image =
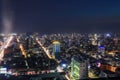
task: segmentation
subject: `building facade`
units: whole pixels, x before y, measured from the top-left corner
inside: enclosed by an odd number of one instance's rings
[[[80,56],[79,58],[77,57],[73,57],[71,63],[71,77],[76,80],[79,79],[87,79],[88,77],[88,64],[87,60],[80,59]]]

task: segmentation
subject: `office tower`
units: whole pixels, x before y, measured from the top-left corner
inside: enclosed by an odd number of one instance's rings
[[[57,59],[60,53],[60,42],[58,41],[54,41],[53,44],[53,54]]]
[[[80,79],[84,79],[88,78],[88,64],[87,60],[85,60],[80,56],[75,56],[72,58],[71,65],[71,77],[76,80]]]

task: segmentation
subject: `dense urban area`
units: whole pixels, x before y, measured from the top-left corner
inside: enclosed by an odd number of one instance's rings
[[[78,33],[52,34],[44,34],[34,33],[23,33],[15,34],[17,33],[12,33],[7,35],[3,34],[0,34],[0,80],[71,80],[92,79],[102,79],[100,78],[110,79],[116,77],[120,77],[120,34],[108,34],[110,33],[102,34],[82,34]]]

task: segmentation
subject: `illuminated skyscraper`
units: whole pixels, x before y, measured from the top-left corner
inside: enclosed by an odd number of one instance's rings
[[[98,35],[96,34],[93,35],[92,45],[97,45]]]
[[[83,79],[87,79],[88,77],[88,65],[87,61],[82,59],[82,57],[76,56],[75,55],[72,59],[71,64],[71,77],[76,80]]]
[[[102,46],[102,45],[98,47],[98,52],[105,53],[105,46]]]
[[[53,44],[53,54],[56,58],[59,54],[60,52],[60,42],[58,41],[54,41]]]

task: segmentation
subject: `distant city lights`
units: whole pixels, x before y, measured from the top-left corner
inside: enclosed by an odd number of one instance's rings
[[[62,64],[62,68],[66,68],[68,66],[66,64]]]
[[[92,68],[90,67],[92,66],[88,65],[88,69]]]
[[[105,47],[101,45],[100,48],[102,49],[106,48]]]
[[[98,67],[102,66],[101,65],[100,61],[97,66]]]
[[[7,72],[7,68],[0,68],[0,74],[6,74]]]
[[[108,32],[106,35],[107,37],[111,37],[111,36]]]

